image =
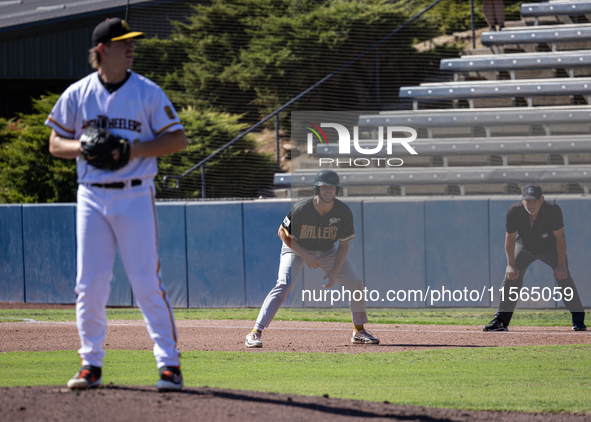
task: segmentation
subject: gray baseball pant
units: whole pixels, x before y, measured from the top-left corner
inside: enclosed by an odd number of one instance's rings
[[[283,244],[277,283],[267,296],[261,308],[256,322],[258,326],[268,327],[278,311],[291,292],[305,264],[304,260],[290,248]],[[368,322],[363,294],[361,294],[361,300],[354,300],[354,292],[358,290],[363,293],[364,285],[363,281],[348,257],[343,264],[337,276],[336,283],[340,284],[351,293],[350,307],[352,315],[353,324],[362,325]],[[308,251],[316,256],[321,265],[320,269],[325,273],[332,269],[337,251],[337,244],[330,251]],[[318,288],[324,289],[319,285]]]
[[[508,299],[511,291],[510,288],[514,287],[513,291],[520,292],[523,284],[523,278],[528,267],[535,261],[539,259],[554,270],[558,265],[558,257],[556,249],[544,254],[536,254],[523,250],[522,245],[516,243],[515,254],[515,262],[520,274],[516,280],[507,280],[506,274],[502,283],[501,288],[504,294],[504,298],[499,305],[498,311],[495,313],[495,317],[499,317],[507,327],[512,317],[517,301]],[[568,271],[566,279],[562,280],[554,279],[561,289],[561,293],[563,296],[563,301],[568,310],[573,314],[573,323],[584,317],[584,310],[574,281]],[[567,287],[571,288],[573,295],[570,301],[565,300],[564,291]],[[568,269],[568,258],[566,263]],[[510,296],[514,297],[515,293]]]

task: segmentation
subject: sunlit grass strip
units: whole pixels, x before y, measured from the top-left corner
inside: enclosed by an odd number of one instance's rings
[[[390,309],[374,308],[368,310],[370,323],[387,324],[457,325],[483,325],[490,321],[496,309],[485,308],[405,309]],[[345,308],[315,309],[281,308],[274,320],[294,321],[351,322],[350,310]],[[517,309],[511,322],[512,326],[571,326],[571,313],[563,309],[557,310],[523,310]],[[177,308],[174,312],[177,320],[219,319],[248,320],[254,321],[259,313],[259,308],[196,309]],[[29,309],[11,310],[5,309],[0,311],[0,322],[23,321],[28,319],[39,321],[75,321],[75,311],[71,309]],[[141,320],[142,316],[138,308],[109,308],[106,313],[109,320]]]
[[[318,396],[327,394],[331,397],[345,398],[425,406],[465,409],[540,412],[574,412],[591,413],[591,346],[587,345],[569,346],[535,346],[504,348],[466,348],[363,354],[263,353],[237,352],[211,352],[191,351],[183,352],[182,365],[187,388],[206,386],[221,388]],[[78,369],[79,361],[75,351],[65,352],[13,352],[0,354],[0,386],[64,385]],[[118,351],[108,350],[103,375],[103,384],[130,385],[155,385],[158,377],[153,355],[148,351]]]

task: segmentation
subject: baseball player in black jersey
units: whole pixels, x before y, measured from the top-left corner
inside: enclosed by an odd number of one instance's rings
[[[523,284],[523,277],[530,264],[539,259],[553,269],[556,282],[560,288],[565,305],[572,312],[572,330],[577,331],[587,331],[584,322],[585,313],[574,282],[568,269],[568,262],[566,254],[566,243],[562,213],[559,206],[545,201],[540,187],[536,184],[529,184],[523,188],[522,201],[511,205],[507,213],[506,224],[505,249],[508,263],[504,279],[501,286],[502,292],[501,301],[492,321],[484,327],[482,331],[507,331]],[[572,295],[567,295],[567,289],[571,289]],[[517,298],[513,292],[517,292]]]
[[[363,326],[368,322],[363,294],[353,294],[357,291],[363,293],[363,281],[347,256],[349,248],[349,241],[355,237],[352,212],[348,206],[336,198],[340,187],[339,175],[331,170],[322,170],[316,175],[314,185],[314,196],[303,199],[295,204],[279,228],[278,235],[283,242],[280,265],[277,284],[266,297],[252,332],[246,336],[245,345],[250,348],[262,347],[261,335],[264,328],[268,327],[277,312],[292,290],[305,264],[312,269],[320,268],[324,272],[325,288],[330,288],[336,283],[343,285],[345,290],[351,293],[350,305],[354,327],[354,332],[350,342],[357,344],[378,344],[379,340],[371,335]]]

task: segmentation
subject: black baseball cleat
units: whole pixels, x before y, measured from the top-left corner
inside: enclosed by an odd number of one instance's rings
[[[575,331],[587,331],[587,329],[586,325],[582,322],[575,322],[577,323],[573,323],[572,330]]]
[[[499,319],[495,318],[490,323],[483,327],[483,331],[499,331],[497,332],[504,331],[508,331],[508,329],[503,322]]]
[[[160,391],[177,391],[182,389],[183,385],[183,380],[181,372],[179,367],[166,366],[159,368],[160,379],[157,383],[157,389]]]
[[[102,379],[102,368],[93,366],[83,366],[75,376],[67,382],[67,387],[71,389],[86,389],[98,387],[101,383]]]

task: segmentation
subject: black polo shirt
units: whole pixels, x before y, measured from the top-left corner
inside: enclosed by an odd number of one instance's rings
[[[322,216],[315,208],[313,203],[314,197],[308,197],[297,202],[290,211],[283,221],[282,226],[287,236],[297,241],[299,245],[306,249],[316,251],[326,251],[331,250],[337,240],[347,241],[355,237],[352,212],[348,206],[339,200],[335,198],[333,206],[329,212]]]
[[[536,254],[543,254],[551,251],[556,248],[556,239],[553,232],[558,230],[564,227],[562,212],[558,205],[544,201],[539,211],[533,226],[531,226],[529,215],[521,201],[510,206],[507,212],[506,225],[506,232],[510,234],[517,232],[516,242],[522,245],[523,250]]]

